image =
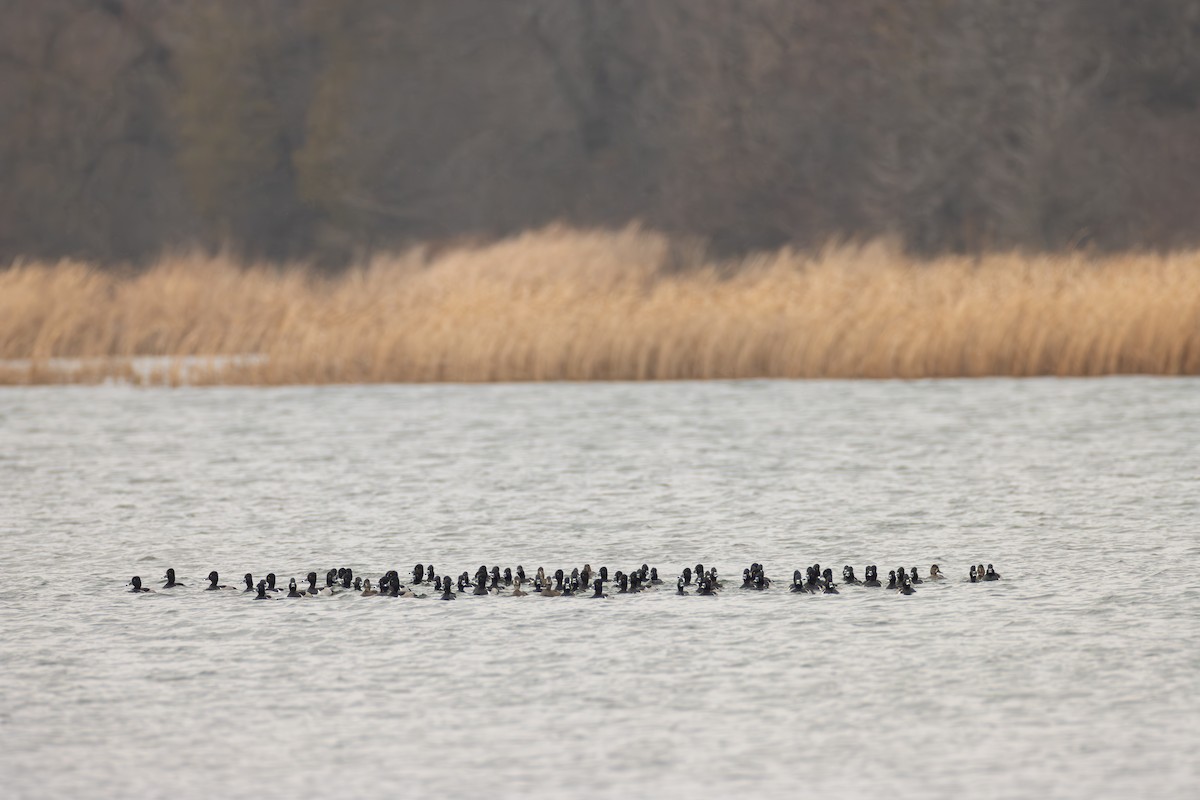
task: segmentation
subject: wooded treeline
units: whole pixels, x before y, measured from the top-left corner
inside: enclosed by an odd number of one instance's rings
[[[73,256],[107,262],[148,259],[169,248],[228,245],[248,256],[340,262],[419,240],[498,235],[559,220],[582,226],[617,226],[635,219],[670,233],[700,236],[722,250],[823,243],[832,237],[894,235],[915,251],[1170,247],[1197,244],[1200,229],[1200,1],[1168,0],[544,0],[5,0],[0,3],[0,264],[21,257]]]

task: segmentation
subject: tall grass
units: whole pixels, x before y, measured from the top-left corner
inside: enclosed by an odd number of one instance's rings
[[[141,273],[121,276],[76,263],[18,265],[0,273],[0,360],[0,382],[96,381],[111,377],[179,383],[182,373],[176,364],[147,375],[130,368],[138,356],[203,357],[188,374],[191,381],[248,384],[416,381],[489,381],[807,377],[900,378],[1003,375],[1200,374],[1200,252],[1115,256],[995,254],[978,259],[951,257],[919,262],[884,244],[832,247],[812,256],[784,250],[721,263],[638,229],[601,233],[550,228],[491,244],[432,252],[422,249],[376,260],[332,278],[301,267],[242,266],[221,257],[172,257]],[[257,359],[203,361],[203,358],[258,353]],[[50,359],[83,359],[66,367]]]

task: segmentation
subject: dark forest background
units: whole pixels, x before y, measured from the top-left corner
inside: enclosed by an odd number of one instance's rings
[[[80,257],[108,263],[145,260],[171,248],[228,246],[249,257],[314,259],[330,265],[420,240],[488,237],[554,222],[612,227],[635,219],[670,233],[699,236],[724,252],[794,243],[809,247],[836,237],[897,236],[913,251],[1174,247],[1196,244],[1200,229],[1200,1],[1166,0],[419,0],[1,0],[0,5],[0,264],[21,257]]]

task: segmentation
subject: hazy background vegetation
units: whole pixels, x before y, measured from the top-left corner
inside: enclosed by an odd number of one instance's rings
[[[674,236],[703,238],[721,252],[824,243],[832,237],[893,235],[917,253],[1028,249],[1177,247],[1196,244],[1200,226],[1200,3],[1189,0],[513,0],[5,0],[0,5],[0,261],[67,256],[105,263],[150,259],[170,248],[229,245],[244,256],[340,263],[421,241],[502,235],[560,220],[578,226],[614,227],[635,219]]]

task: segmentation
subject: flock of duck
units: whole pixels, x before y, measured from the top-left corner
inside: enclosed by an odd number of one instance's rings
[[[218,571],[210,572],[205,590],[239,590],[243,593],[255,593],[255,600],[272,600],[278,594],[286,598],[305,598],[353,592],[362,596],[423,598],[430,595],[417,591],[428,586],[439,600],[453,600],[460,595],[475,596],[504,595],[518,597],[537,595],[544,597],[576,596],[605,599],[610,594],[628,594],[658,590],[664,583],[656,567],[644,564],[628,573],[617,571],[611,575],[604,565],[594,572],[589,564],[571,570],[569,575],[559,568],[550,576],[540,566],[530,581],[523,567],[507,568],[480,566],[473,577],[465,571],[456,578],[437,575],[433,565],[415,564],[408,584],[402,583],[396,570],[386,572],[374,582],[354,575],[353,569],[345,567],[327,570],[324,585],[319,587],[317,572],[308,572],[303,589],[293,577],[286,591],[276,586],[277,576],[272,572],[256,583],[251,573],[244,575],[244,588],[222,585]],[[915,594],[914,585],[946,579],[937,564],[932,564],[926,578],[921,578],[916,567],[890,569],[886,585],[880,580],[876,565],[865,566],[863,581],[858,578],[852,565],[843,566],[840,585],[887,589],[903,595]],[[715,597],[725,586],[716,569],[697,564],[694,569],[686,566],[675,581],[675,594]],[[802,570],[793,570],[790,593],[840,594],[832,569],[815,564]],[[740,590],[769,591],[773,582],[757,562],[743,570]],[[995,581],[1001,578],[992,565],[972,565],[966,580],[972,583]],[[188,586],[177,580],[175,569],[167,569],[160,592]],[[134,576],[128,584],[134,594],[157,591],[143,585],[140,576]]]

